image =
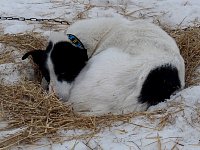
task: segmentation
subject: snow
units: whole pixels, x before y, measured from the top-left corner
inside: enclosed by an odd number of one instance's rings
[[[5,84],[10,84],[14,83],[13,84],[20,80],[20,77],[19,73],[16,68],[18,66],[13,63],[8,63],[6,64],[1,64],[0,66],[0,70],[4,73],[2,74],[1,75],[0,80]]]
[[[146,149],[150,150],[159,149],[159,145],[158,136],[160,140],[162,149],[181,149],[186,150],[190,149],[194,150],[200,149],[200,121],[198,116],[200,111],[200,86],[195,86],[184,89],[175,95],[169,100],[148,109],[148,111],[152,111],[162,109],[166,109],[171,115],[171,121],[161,130],[156,129],[159,119],[157,119],[153,122],[144,117],[135,118],[129,123],[124,124],[116,123],[112,128],[108,128],[103,131],[90,140],[79,140],[65,141],[65,137],[63,139],[64,142],[55,144],[50,141],[43,139],[37,143],[39,145],[29,145],[17,146],[12,149],[35,149],[39,150],[52,149],[64,150],[69,149],[81,150],[88,149],[113,149],[117,150],[128,149]],[[162,24],[165,24],[174,27],[179,26],[183,28],[198,22],[200,18],[200,0],[126,0],[36,0],[32,1],[22,0],[1,0],[0,3],[1,8],[0,12],[0,16],[24,17],[29,18],[35,17],[40,18],[57,18],[66,20],[70,22],[74,22],[78,19],[93,18],[104,16],[124,16],[131,20],[138,18],[142,18],[151,21],[158,21]],[[3,27],[3,32],[0,32],[0,34],[7,33],[17,33],[31,31],[41,32],[43,35],[48,36],[52,32],[59,30],[65,30],[68,25],[59,25],[54,28],[44,29],[41,24],[36,22],[0,21],[0,27]],[[0,64],[0,80],[7,84],[13,84],[21,80],[20,74],[16,68],[18,66],[13,63],[9,63],[5,64]],[[84,131],[61,131],[61,135],[66,136],[72,134],[82,133]],[[0,131],[0,136],[1,138],[18,130],[14,131],[8,131],[6,132]],[[4,46],[0,45],[0,55],[4,49]],[[6,123],[0,120],[0,127],[4,126]],[[176,113],[172,113],[179,109],[180,106],[182,110]],[[19,57],[14,61],[19,63]]]

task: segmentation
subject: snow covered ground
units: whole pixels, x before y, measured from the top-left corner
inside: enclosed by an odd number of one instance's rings
[[[158,105],[150,108],[149,111],[152,111],[162,109],[167,109],[167,112],[171,115],[169,123],[160,131],[157,128],[157,120],[151,121],[143,117],[139,117],[132,120],[130,124],[116,125],[111,128],[107,129],[96,135],[96,137],[90,140],[78,140],[68,141],[58,144],[52,144],[51,141],[47,141],[44,139],[39,142],[40,146],[18,146],[12,149],[18,149],[19,147],[23,149],[58,149],[62,150],[71,149],[79,150],[88,149],[103,149],[107,150],[114,149],[114,150],[131,149],[135,150],[140,149],[148,150],[163,149],[181,149],[185,150],[192,149],[200,149],[200,86],[194,86],[186,89],[173,96],[169,101],[161,103]],[[0,16],[7,16],[33,18],[54,18],[63,19],[73,23],[76,19],[93,18],[104,16],[108,17],[117,16],[124,16],[131,20],[138,18],[145,19],[174,27],[179,26],[184,28],[200,21],[200,0],[117,0],[36,0],[32,1],[22,0],[0,0]],[[0,27],[4,28],[0,30],[0,34],[13,33],[11,34],[30,31],[41,32],[44,36],[48,36],[52,32],[66,29],[67,25],[60,25],[46,28],[41,24],[36,22],[0,21]],[[8,76],[1,76],[0,79],[5,77],[6,83],[11,83],[20,79],[17,71]],[[12,72],[12,68],[16,64],[9,63],[7,64],[0,64],[0,70],[1,72],[7,68],[7,72]],[[0,44],[0,56],[5,48],[6,47]],[[5,136],[6,132],[0,132],[0,137]],[[73,131],[63,132],[62,134],[67,135]],[[1,127],[4,122],[0,122]]]

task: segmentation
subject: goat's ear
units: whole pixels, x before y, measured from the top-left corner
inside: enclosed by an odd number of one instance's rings
[[[29,57],[29,55],[31,55],[33,59],[34,63],[35,63],[40,66],[41,65],[46,61],[47,55],[45,51],[43,50],[34,50],[29,52],[28,52],[25,54],[24,55],[22,58],[22,60],[23,60]]]

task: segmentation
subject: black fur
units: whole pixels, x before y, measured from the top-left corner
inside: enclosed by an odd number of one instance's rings
[[[46,49],[46,53],[48,53],[52,50],[53,46],[53,43],[50,41],[48,44],[47,48]]]
[[[140,94],[140,95],[138,98],[140,103],[147,103],[148,105],[149,106],[158,104],[158,103],[163,101],[166,99],[170,98],[170,95],[174,92],[181,87],[180,81],[179,79],[178,72],[177,68],[176,68],[169,64],[167,64],[156,68],[151,71],[150,72],[145,81],[143,84]]]
[[[55,74],[57,75],[57,79],[60,81],[64,81],[71,82],[74,80],[81,70],[85,65],[88,59],[87,53],[87,49],[81,49],[72,45],[71,43],[67,42],[59,42],[54,45],[51,41],[50,41],[47,46],[46,51],[42,50],[36,50],[28,52],[22,57],[22,60],[26,59],[29,55],[31,55],[33,59],[34,63],[38,65],[40,70],[47,81],[49,84],[50,80],[49,70],[47,67],[47,58],[49,53],[51,52],[51,57],[50,55],[53,65]]]
[[[39,69],[40,70],[42,74],[45,78],[48,83],[50,82],[50,77],[48,68],[46,66],[47,59],[47,55],[46,51],[42,50],[35,50],[33,51],[27,52],[22,58],[22,60],[26,59],[29,55],[31,55],[33,59],[34,63],[38,65]]]
[[[88,60],[87,51],[86,49],[81,49],[72,45],[71,43],[65,42],[59,42],[54,45],[54,46],[50,57],[52,61],[55,73],[59,81],[66,81],[70,83],[70,82],[74,81],[74,80],[81,70],[86,64],[87,60]]]

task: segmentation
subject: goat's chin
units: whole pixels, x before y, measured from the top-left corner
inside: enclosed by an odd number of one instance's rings
[[[71,88],[73,84],[74,83],[69,83],[65,81],[61,82],[60,81],[56,81],[56,83],[55,81],[53,85],[52,82],[49,84],[49,94],[53,94],[52,93],[54,94],[63,101],[68,101],[69,96],[70,94]]]

